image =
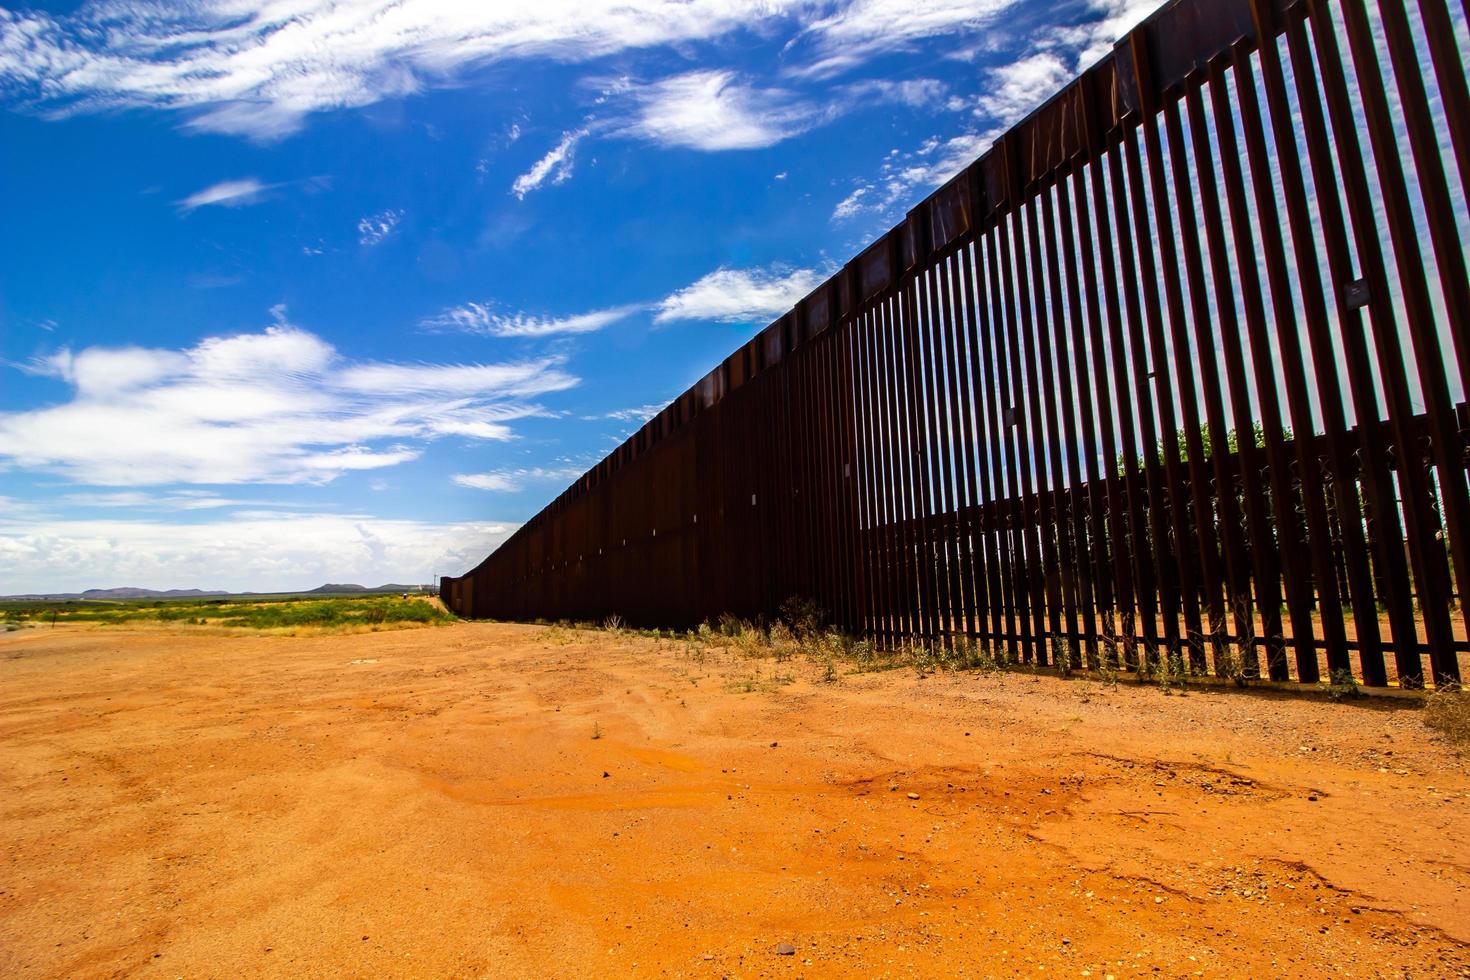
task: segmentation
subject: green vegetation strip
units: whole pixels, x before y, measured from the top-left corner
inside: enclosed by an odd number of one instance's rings
[[[148,600],[128,602],[48,602],[0,604],[0,620],[6,623],[49,623],[86,622],[108,625],[135,622],[155,622],[263,629],[312,627],[333,628],[395,624],[436,625],[452,621],[455,617],[436,604],[419,598],[405,599],[390,596],[315,599],[212,598],[181,600]]]

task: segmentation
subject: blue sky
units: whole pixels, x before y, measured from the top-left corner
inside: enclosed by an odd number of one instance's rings
[[[860,0],[854,3],[625,0],[535,4],[214,0],[175,7],[124,1],[0,10],[0,595],[126,585],[255,589],[311,587],[323,581],[417,581],[464,571],[650,415],[809,290],[1154,8],[1153,0]]]

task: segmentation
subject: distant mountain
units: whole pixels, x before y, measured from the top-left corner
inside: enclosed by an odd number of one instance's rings
[[[78,598],[90,600],[107,600],[157,598],[184,598],[228,595],[222,590],[179,589],[169,590],[158,590],[130,587],[120,587],[122,588],[85,590]]]
[[[419,592],[422,586],[391,583],[372,588],[350,583],[329,583],[301,593],[264,593],[252,592],[234,593],[222,590],[180,589],[160,590],[132,587],[87,590],[82,592],[43,594],[28,594],[0,596],[0,601],[65,601],[69,600],[112,601],[148,599],[176,599],[235,596],[260,596],[290,594],[329,595],[377,594]]]
[[[71,593],[31,594],[0,596],[0,600],[13,601],[44,601],[89,600],[97,601],[160,598],[186,598],[224,596],[231,594],[221,590],[178,589],[172,590],[156,590],[132,587],[121,587],[109,589],[95,589]]]

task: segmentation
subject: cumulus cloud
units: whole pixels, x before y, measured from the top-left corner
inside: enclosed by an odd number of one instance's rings
[[[229,207],[239,207],[257,203],[272,185],[266,185],[254,177],[241,179],[224,181],[199,190],[178,202],[179,208],[187,212],[203,206],[215,205]]]
[[[449,435],[490,441],[513,439],[512,421],[544,412],[530,399],[577,385],[558,357],[492,364],[351,363],[321,338],[283,322],[262,332],[210,338],[186,350],[89,348],[55,353],[32,367],[66,381],[73,389],[68,402],[26,411],[0,413],[0,461],[95,486],[140,486],[169,484],[326,483],[347,472],[394,466],[418,458],[426,442]]]
[[[523,200],[526,194],[541,187],[549,179],[553,185],[559,185],[569,179],[573,173],[576,144],[588,134],[586,129],[564,133],[560,142],[523,174],[514,181],[511,190],[516,197]]]
[[[384,519],[366,515],[299,514],[243,511],[201,522],[102,519],[90,520],[17,519],[0,510],[0,594],[75,591],[93,587],[212,588],[231,590],[293,590],[311,588],[328,581],[376,585],[388,582],[429,583],[435,574],[462,574],[513,533],[517,525],[485,522],[443,523]]]
[[[360,245],[370,247],[378,245],[393,233],[402,217],[402,210],[387,209],[378,213],[361,218],[357,225]]]
[[[462,487],[492,492],[511,493],[524,489],[528,483],[572,480],[582,475],[583,470],[571,467],[549,468],[536,467],[532,468],[504,469],[485,473],[455,474],[451,477],[453,483]]]
[[[785,312],[823,281],[824,275],[812,269],[785,270],[774,266],[769,268],[741,269],[719,268],[686,287],[673,293],[658,303],[655,321],[661,323],[679,320],[698,320],[732,323],[750,323],[769,320]]]
[[[509,313],[497,311],[491,303],[468,302],[423,320],[420,325],[426,329],[438,331],[455,331],[490,337],[540,337],[564,334],[578,334],[594,332],[647,308],[644,304],[627,305],[560,317],[527,314],[523,312]]]

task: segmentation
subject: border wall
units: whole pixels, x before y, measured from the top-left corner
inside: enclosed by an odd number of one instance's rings
[[[1465,379],[1470,376],[1470,292],[1464,247],[1470,167],[1470,100],[1461,48],[1465,14],[1440,0],[1173,0],[816,290],[707,374],[464,576],[442,580],[448,606],[467,618],[596,620],[615,614],[635,625],[685,627],[717,616],[772,617],[788,596],[812,598],[836,626],[884,644],[1002,642],[1028,663],[1111,661],[1126,669],[1172,653],[1192,670],[1312,683],[1344,670],[1370,685],[1458,681],[1470,560]]]

